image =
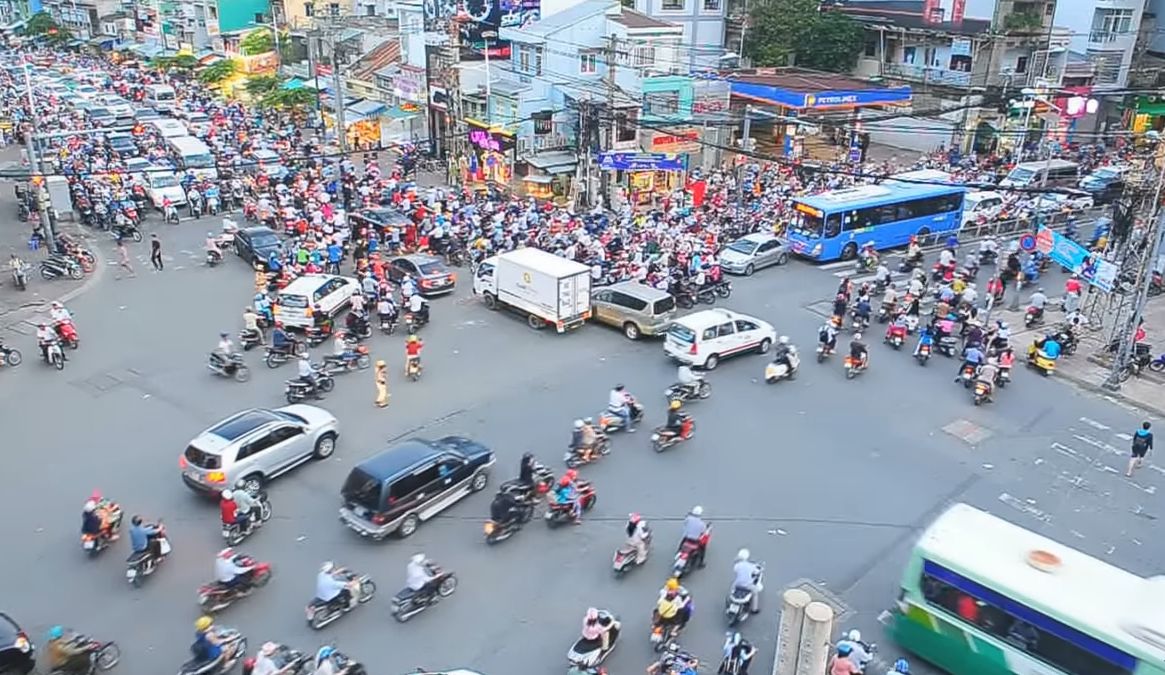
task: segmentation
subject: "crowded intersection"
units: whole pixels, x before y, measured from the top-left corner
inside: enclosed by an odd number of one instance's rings
[[[11,157],[32,134],[40,177],[15,185],[4,225],[27,243],[9,253],[11,277],[46,299],[72,275],[86,290],[5,332],[0,388],[6,431],[7,584],[0,599],[1,631],[22,632],[39,671],[109,669],[130,673],[386,673],[770,673],[785,590],[804,587],[834,609],[829,673],[962,672],[902,625],[903,572],[932,538],[931,522],[966,517],[961,502],[1016,524],[1002,534],[1070,561],[1099,559],[1137,575],[1151,575],[1165,550],[1153,533],[1164,470],[1151,454],[1153,413],[1068,384],[1055,373],[1086,329],[1081,273],[1048,261],[1021,240],[1041,224],[1102,254],[1112,236],[1112,210],[1093,203],[1045,205],[1039,193],[1007,190],[999,207],[963,220],[963,183],[994,183],[1008,174],[1002,158],[935,153],[901,164],[793,166],[752,158],[695,173],[699,191],[680,189],[646,209],[571,209],[493,189],[477,192],[416,169],[428,148],[408,145],[344,153],[297,116],[232,100],[147,64],[117,65],[102,57],[39,50],[6,52],[0,82]],[[917,191],[935,224],[951,214],[953,226],[888,244],[853,239],[835,255],[812,245],[832,224],[822,194]],[[1063,150],[1084,175],[1129,159],[1131,146],[1100,151]],[[66,196],[52,221],[38,220],[37,179]],[[1014,672],[1134,672],[1081,668],[1028,646],[1059,669]]]

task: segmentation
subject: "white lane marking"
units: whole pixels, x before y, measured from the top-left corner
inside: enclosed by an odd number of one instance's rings
[[[1007,493],[1001,493],[997,499],[1002,502],[1045,523],[1050,523],[1052,519],[1051,515],[1037,508],[1031,503],[1026,502],[1015,497]]]
[[[1123,433],[1118,433],[1113,435],[1122,440],[1127,441],[1131,441],[1133,437],[1132,435]]]
[[[1150,464],[1147,468],[1151,470],[1157,471],[1158,473],[1165,474],[1165,468],[1154,464]]]
[[[1053,441],[1051,448],[1064,455],[1077,459],[1082,459],[1077,451],[1070,447]]]
[[[852,261],[840,261],[819,265],[818,268],[824,270],[831,270],[840,269],[846,267],[853,268],[856,262]]]
[[[1108,430],[1112,428],[1110,427],[1087,417],[1080,417],[1078,420],[1088,425],[1100,430]]]
[[[1077,435],[1073,435],[1073,437],[1082,442],[1093,447],[1115,455],[1122,456],[1126,453],[1108,444],[1093,438],[1087,436]]]

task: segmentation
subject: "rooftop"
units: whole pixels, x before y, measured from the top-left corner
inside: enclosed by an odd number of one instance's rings
[[[948,21],[929,23],[924,18],[924,3],[920,0],[834,0],[830,7],[833,11],[840,11],[863,23],[897,27],[906,30],[918,30],[969,36],[982,34],[991,31],[991,18],[986,19],[965,17],[958,23]]]
[[[857,91],[883,89],[884,85],[844,75],[793,67],[783,67],[781,68],[766,68],[736,71],[724,75],[731,81],[770,86],[795,92],[810,93],[827,90],[840,90]]]
[[[629,29],[675,28],[679,28],[678,24],[653,18],[647,15],[630,8],[623,7],[620,14],[609,16],[610,20],[623,26]]]
[[[619,6],[614,0],[586,0],[521,28],[505,28],[501,29],[500,39],[511,39],[519,41],[536,41],[543,40],[548,36],[574,25],[580,21],[595,15],[603,14]]]
[[[401,56],[400,41],[391,38],[365,54],[356,62],[348,73],[351,78],[363,81],[371,81],[374,77],[376,72],[390,65],[400,62]]]

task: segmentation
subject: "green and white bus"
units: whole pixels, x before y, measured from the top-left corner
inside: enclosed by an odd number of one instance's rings
[[[962,503],[951,507],[928,528],[915,547],[902,580],[902,588],[888,630],[897,644],[953,675],[1165,675],[1165,577],[1143,578]]]

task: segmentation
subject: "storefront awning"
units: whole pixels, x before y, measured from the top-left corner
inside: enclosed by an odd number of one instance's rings
[[[387,110],[388,106],[382,102],[371,100],[363,100],[356,103],[345,106],[345,114],[349,116],[358,119],[366,119],[378,117]],[[348,121],[357,121],[352,119]]]
[[[419,109],[407,110],[404,109],[399,106],[394,106],[387,109],[385,115],[394,119],[403,120],[413,118],[419,114]]]
[[[536,154],[526,158],[527,163],[545,173],[553,175],[571,172],[575,170],[578,162],[577,155],[570,152],[548,152],[546,153]]]
[[[1138,101],[1135,110],[1137,114],[1155,116],[1165,115],[1165,101],[1149,102],[1145,101],[1145,102]]]
[[[541,184],[551,184],[554,179],[550,175],[532,174],[523,177],[522,180],[532,183]]]
[[[101,48],[107,49],[111,49],[117,41],[117,37],[115,36],[99,35],[92,38],[88,41],[88,44]]]

